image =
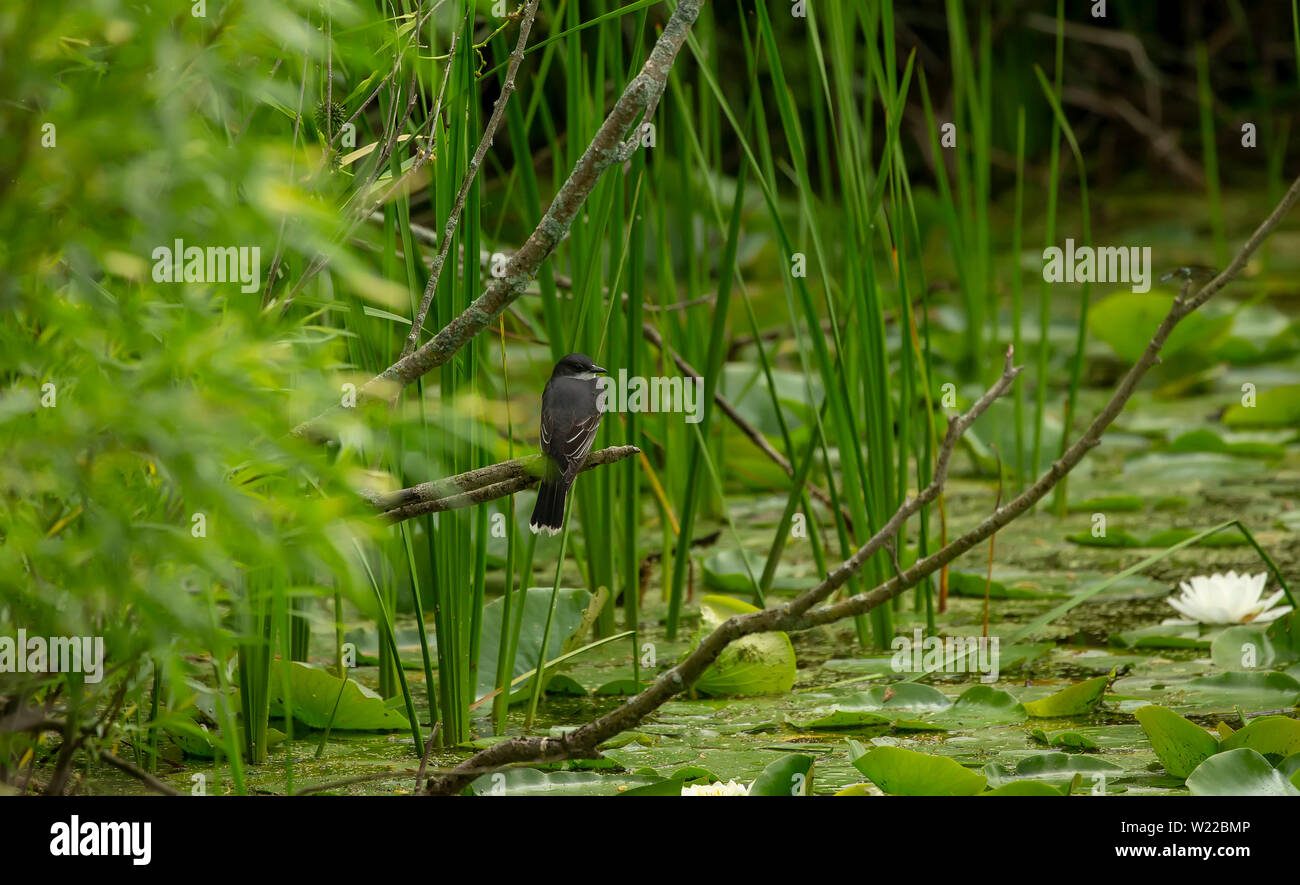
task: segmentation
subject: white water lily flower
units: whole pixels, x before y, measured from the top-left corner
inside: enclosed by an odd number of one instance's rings
[[[1285,595],[1281,590],[1266,599],[1261,598],[1267,579],[1267,573],[1238,575],[1234,570],[1226,574],[1200,575],[1180,583],[1181,595],[1167,599],[1168,604],[1189,620],[1169,619],[1165,624],[1196,623],[1215,625],[1270,622],[1292,610],[1290,606],[1272,607]]]
[[[682,786],[681,796],[743,796],[748,795],[748,786],[737,782],[733,779],[725,783],[720,781],[709,784]]]

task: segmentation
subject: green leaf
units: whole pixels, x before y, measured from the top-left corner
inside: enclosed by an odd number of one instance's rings
[[[763,571],[763,562],[751,553],[727,548],[701,561],[701,570],[707,586],[724,592],[751,595],[755,591],[750,575],[759,576]],[[777,576],[772,583],[772,589],[780,591],[791,591],[807,589],[815,582],[808,579]],[[746,561],[750,567],[747,571]]]
[[[663,779],[652,783],[629,789],[618,794],[624,796],[680,796],[684,781],[675,779]]]
[[[1256,391],[1255,406],[1247,406],[1239,402],[1229,407],[1222,417],[1222,423],[1229,427],[1294,427],[1300,424],[1300,383],[1273,387],[1261,387]]]
[[[1258,752],[1247,748],[1238,748],[1219,753],[1205,760],[1187,777],[1187,786],[1193,795],[1213,796],[1300,796],[1300,790],[1281,772],[1276,769]]]
[[[343,680],[321,669],[302,662],[289,662],[288,678],[294,718],[313,728],[331,727],[336,730],[392,730],[409,728],[408,720],[399,712],[390,708],[378,694],[352,680]],[[275,715],[284,715],[284,703],[280,670],[284,662],[276,659],[271,680],[271,712]]]
[[[546,772],[531,768],[508,768],[482,775],[471,783],[467,790],[474,795],[489,796],[557,795],[616,795],[633,792],[638,787],[648,786],[662,788],[665,793],[650,793],[661,795],[680,795],[681,781],[669,780],[677,788],[674,792],[660,779],[653,780],[637,776],[613,777],[609,775],[583,771],[564,771]],[[624,791],[619,791],[620,786],[629,787]]]
[[[819,712],[814,712],[805,716],[789,715],[785,720],[794,727],[804,729],[836,729],[855,728],[889,724],[892,722],[891,718],[874,711],[845,709],[836,705]]]
[[[1054,694],[1040,700],[1024,703],[1024,708],[1031,717],[1040,718],[1065,717],[1081,714],[1089,711],[1098,705],[1111,676],[1100,676],[1070,686]]]
[[[1136,362],[1148,344],[1151,330],[1158,327],[1172,305],[1174,296],[1158,291],[1138,293],[1120,291],[1094,305],[1089,316],[1088,326],[1092,336],[1105,342],[1127,363]],[[1200,313],[1192,313],[1174,329],[1162,350],[1162,356],[1166,359],[1184,351],[1204,353],[1226,336],[1233,322],[1231,315],[1214,318]]]
[[[581,697],[585,697],[589,694],[586,688],[574,678],[566,674],[558,673],[548,677],[543,690],[548,694]]]
[[[1231,672],[1195,678],[1187,683],[1193,694],[1224,705],[1230,710],[1238,706],[1248,709],[1267,709],[1294,706],[1300,693],[1300,682],[1285,673],[1265,671],[1249,671],[1245,672]]]
[[[969,796],[981,792],[987,784],[987,778],[946,757],[925,754],[898,747],[877,747],[868,751],[855,741],[850,741],[850,760],[854,767],[885,792],[894,795],[925,796]]]
[[[1210,428],[1202,428],[1179,435],[1170,445],[1169,450],[1173,452],[1213,452],[1248,457],[1262,457],[1273,458],[1282,457],[1285,453],[1285,446],[1275,443],[1246,440],[1229,442]]]
[[[1265,668],[1271,665],[1278,657],[1277,651],[1263,628],[1249,625],[1229,627],[1213,639],[1211,654],[1216,666],[1226,670]]]
[[[983,599],[986,594],[986,583],[988,597],[992,599],[1031,599],[1062,598],[1069,594],[1049,592],[996,580],[989,581],[986,575],[949,571],[949,591],[951,595]]]
[[[876,686],[868,691],[849,696],[831,705],[818,708],[803,716],[795,715],[786,718],[794,727],[830,729],[879,725],[922,713],[942,711],[952,706],[952,702],[938,689],[918,683],[899,683],[891,686]]]
[[[1012,780],[996,788],[980,794],[982,796],[1044,796],[1061,797],[1063,793],[1062,789],[1052,784],[1046,782],[1033,780]]]
[[[1018,780],[1035,778],[1054,783],[1068,783],[1078,774],[1117,776],[1123,773],[1123,768],[1106,760],[1091,756],[1056,752],[1046,752],[1029,756],[1021,760],[1012,770],[998,763],[990,763],[983,767],[983,772],[991,783],[1001,785]]]
[[[976,728],[1024,721],[1028,712],[1017,698],[1006,691],[987,685],[975,685],[963,692],[950,707],[926,718],[927,722],[947,728]]]
[[[1149,705],[1139,709],[1134,714],[1144,731],[1154,751],[1169,774],[1179,778],[1186,778],[1207,758],[1219,751],[1219,742],[1209,732],[1169,709],[1158,705]]]
[[[1186,625],[1171,624],[1167,625],[1155,625],[1126,631],[1108,636],[1111,644],[1129,648],[1181,648],[1210,649],[1211,639],[1201,637],[1200,625],[1192,624]]]
[[[1245,747],[1264,755],[1274,755],[1284,758],[1300,753],[1300,721],[1284,716],[1267,716],[1252,720],[1245,726],[1224,739],[1221,745],[1223,750]]]
[[[1145,546],[1144,542],[1122,528],[1108,528],[1105,534],[1099,537],[1094,535],[1090,532],[1083,532],[1066,535],[1066,540],[1081,546],[1116,548],[1136,548]]]
[[[530,587],[526,593],[523,614],[512,679],[536,667],[552,591],[551,587]],[[483,606],[477,691],[479,698],[492,692],[496,685],[496,670],[501,633],[501,620],[504,610],[504,597],[500,597]],[[581,626],[585,611],[592,599],[592,594],[581,588],[560,588],[546,659],[550,661],[560,655],[566,642]],[[527,694],[527,686],[516,689],[518,695]],[[512,605],[517,606],[520,601],[518,591]],[[512,619],[518,611],[511,611]]]
[[[706,695],[725,696],[777,694],[788,692],[793,686],[796,673],[796,659],[793,646],[785,632],[780,631],[747,635],[730,644],[693,685],[696,690]],[[725,620],[733,615],[759,611],[756,607],[725,596],[706,596],[701,601],[702,628],[694,635],[693,647]]]
[[[800,754],[788,754],[768,764],[751,786],[748,796],[802,796],[811,795],[814,760],[811,756]]]
[[[595,696],[607,696],[611,695],[622,696],[635,695],[646,685],[643,683],[639,685],[635,680],[629,677],[612,679],[602,684],[595,689]]]
[[[1099,749],[1099,745],[1092,739],[1076,731],[1068,730],[1049,735],[1041,729],[1035,728],[1030,731],[1030,737],[1050,747],[1056,747],[1081,751],[1093,751]]]
[[[1140,496],[1130,495],[1116,495],[1091,498],[1076,502],[1071,502],[1068,506],[1068,510],[1073,513],[1084,512],[1088,513],[1101,512],[1131,512],[1144,510],[1147,501]]]

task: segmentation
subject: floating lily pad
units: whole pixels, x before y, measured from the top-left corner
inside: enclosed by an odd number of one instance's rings
[[[1255,403],[1252,407],[1239,402],[1227,408],[1221,420],[1227,427],[1300,427],[1300,383],[1271,387],[1258,387]]]
[[[811,795],[814,760],[812,756],[801,754],[787,754],[768,764],[749,788],[749,796],[802,796]]]
[[[850,762],[864,775],[883,791],[893,795],[926,796],[963,796],[974,795],[982,791],[987,783],[987,778],[946,757],[926,754],[898,747],[878,747],[868,750],[858,742],[850,740]]]
[[[390,708],[378,694],[352,680],[343,680],[319,668],[300,662],[289,662],[288,677],[293,718],[313,728],[332,728],[338,730],[392,730],[409,728],[408,720],[402,713]],[[286,664],[277,659],[273,664],[270,705],[272,714],[283,716],[285,709],[280,668]]]
[[[747,635],[730,644],[694,684],[695,690],[708,695],[759,695],[784,693],[792,688],[796,673],[796,659],[793,646],[786,634],[780,631]],[[729,617],[759,610],[755,607],[726,596],[708,596],[701,600],[702,628],[695,634],[694,645]]]
[[[1187,777],[1187,786],[1193,795],[1225,796],[1300,796],[1300,790],[1281,772],[1276,769],[1259,753],[1249,748],[1238,748],[1219,753],[1206,759]]]
[[[1224,705],[1225,709],[1233,709],[1238,706],[1248,709],[1269,709],[1294,706],[1300,693],[1300,683],[1292,676],[1279,672],[1256,671],[1240,672],[1237,671],[1195,678],[1189,682],[1189,692],[1206,700]]]
[[[1213,639],[1211,655],[1216,665],[1224,670],[1261,669],[1271,666],[1278,658],[1278,653],[1265,631],[1259,627],[1242,625],[1229,627]]]
[[[536,667],[552,593],[551,587],[532,587],[522,596],[516,591],[513,607],[523,598],[524,606],[512,677],[520,676]],[[504,612],[504,597],[493,600],[483,607],[477,690],[480,698],[495,690],[497,660],[500,646],[501,622]],[[591,592],[578,588],[560,588],[556,603],[556,609],[549,639],[548,660],[560,656],[567,640],[582,626],[584,613],[593,599]],[[515,696],[527,694],[526,683],[515,690]],[[512,607],[511,618],[518,614]]]
[[[1116,495],[1110,496],[1096,497],[1069,503],[1068,510],[1073,513],[1084,512],[1088,513],[1099,512],[1111,513],[1116,512],[1133,512],[1143,510],[1146,504],[1146,500],[1140,496],[1130,495]]]
[[[1083,752],[1091,752],[1099,749],[1099,745],[1092,738],[1075,731],[1068,730],[1049,735],[1041,729],[1035,728],[1030,731],[1030,736],[1039,742],[1050,747],[1054,747]]]
[[[1169,709],[1158,705],[1150,705],[1137,710],[1135,714],[1155,752],[1168,773],[1173,777],[1186,778],[1207,758],[1219,751],[1219,742],[1209,732]]]
[[[1009,583],[997,579],[989,580],[986,575],[950,571],[948,588],[951,595],[984,599],[987,590],[987,597],[994,599],[1043,599],[1064,597],[1069,594],[1046,591],[1019,583]]]
[[[559,795],[617,795],[644,786],[661,785],[660,781],[638,776],[600,774],[593,772],[569,771],[544,772],[533,768],[507,768],[480,776],[469,785],[468,791],[475,795],[484,796]],[[681,781],[669,781],[676,785],[676,795],[680,795]]]
[[[1181,648],[1210,649],[1212,641],[1207,637],[1202,637],[1199,625],[1160,624],[1121,632],[1109,635],[1109,640],[1112,645],[1129,648]]]
[[[1063,789],[1046,782],[1033,780],[1012,780],[994,789],[978,794],[982,796],[1046,796],[1059,797],[1063,795]]]
[[[1124,774],[1124,770],[1118,765],[1097,757],[1057,752],[1047,752],[1025,757],[1012,770],[999,763],[990,763],[984,766],[983,771],[990,783],[998,786],[1022,779],[1038,779],[1053,783],[1069,783],[1077,773],[1090,777],[1117,777]]]
[[[1275,756],[1283,759],[1294,754],[1300,754],[1300,721],[1283,716],[1267,716],[1250,721],[1247,725],[1224,739],[1221,745],[1223,750],[1228,750],[1243,747],[1251,749],[1265,756]]]
[[[709,587],[726,592],[753,595],[754,587],[750,574],[756,580],[763,574],[764,561],[750,552],[736,549],[728,549],[717,552],[702,561],[701,566],[704,581]],[[817,582],[810,577],[785,577],[778,571],[772,582],[772,589],[778,591],[796,591],[806,589]]]
[[[1105,342],[1127,363],[1136,362],[1149,343],[1151,330],[1159,326],[1173,303],[1173,296],[1163,291],[1154,290],[1144,293],[1122,291],[1109,295],[1093,306],[1088,322],[1089,332],[1095,338]],[[1193,313],[1180,322],[1169,336],[1161,352],[1166,360],[1182,352],[1205,353],[1226,337],[1233,323],[1232,315],[1213,317],[1200,313]]]
[[[1025,707],[1009,692],[986,685],[976,685],[964,691],[950,707],[925,718],[930,724],[951,729],[960,728],[975,728],[1024,721],[1027,715]]]
[[[1050,718],[1072,716],[1088,712],[1098,705],[1111,677],[1107,675],[1094,678],[1070,686],[1058,692],[1040,700],[1024,703],[1024,709],[1032,718]]]
[[[208,728],[205,724],[195,722],[187,726],[177,725],[164,730],[174,740],[185,756],[207,759],[215,758],[218,751],[225,752],[225,746],[219,734]],[[285,733],[273,728],[267,727],[266,748],[275,747],[286,739]],[[238,726],[237,746],[242,747],[246,745],[242,726]]]
[[[1081,546],[1115,548],[1135,548],[1145,546],[1143,541],[1124,529],[1111,527],[1103,534],[1099,536],[1088,532],[1083,532],[1066,535],[1066,540]]]
[[[1248,440],[1228,441],[1211,429],[1201,428],[1181,435],[1170,443],[1169,450],[1175,452],[1213,452],[1248,457],[1276,458],[1285,455],[1285,446],[1275,443]]]

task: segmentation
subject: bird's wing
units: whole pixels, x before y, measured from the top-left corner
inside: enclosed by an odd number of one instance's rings
[[[601,414],[597,412],[577,424],[568,440],[563,443],[566,453],[566,462],[563,467],[565,478],[571,482],[585,461],[592,447],[600,422]]]
[[[559,408],[544,411],[541,423],[541,437],[542,449],[550,458],[557,470],[570,483],[581,467],[592,447],[600,423],[601,413],[596,411],[583,415]]]

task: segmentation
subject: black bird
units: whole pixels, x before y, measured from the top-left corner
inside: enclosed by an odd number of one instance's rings
[[[530,522],[530,529],[535,533],[544,532],[554,535],[562,529],[566,495],[591,449],[601,418],[596,377],[606,372],[584,354],[576,353],[560,358],[543,392],[540,428],[542,449],[547,457],[546,471],[538,488],[538,497]]]

